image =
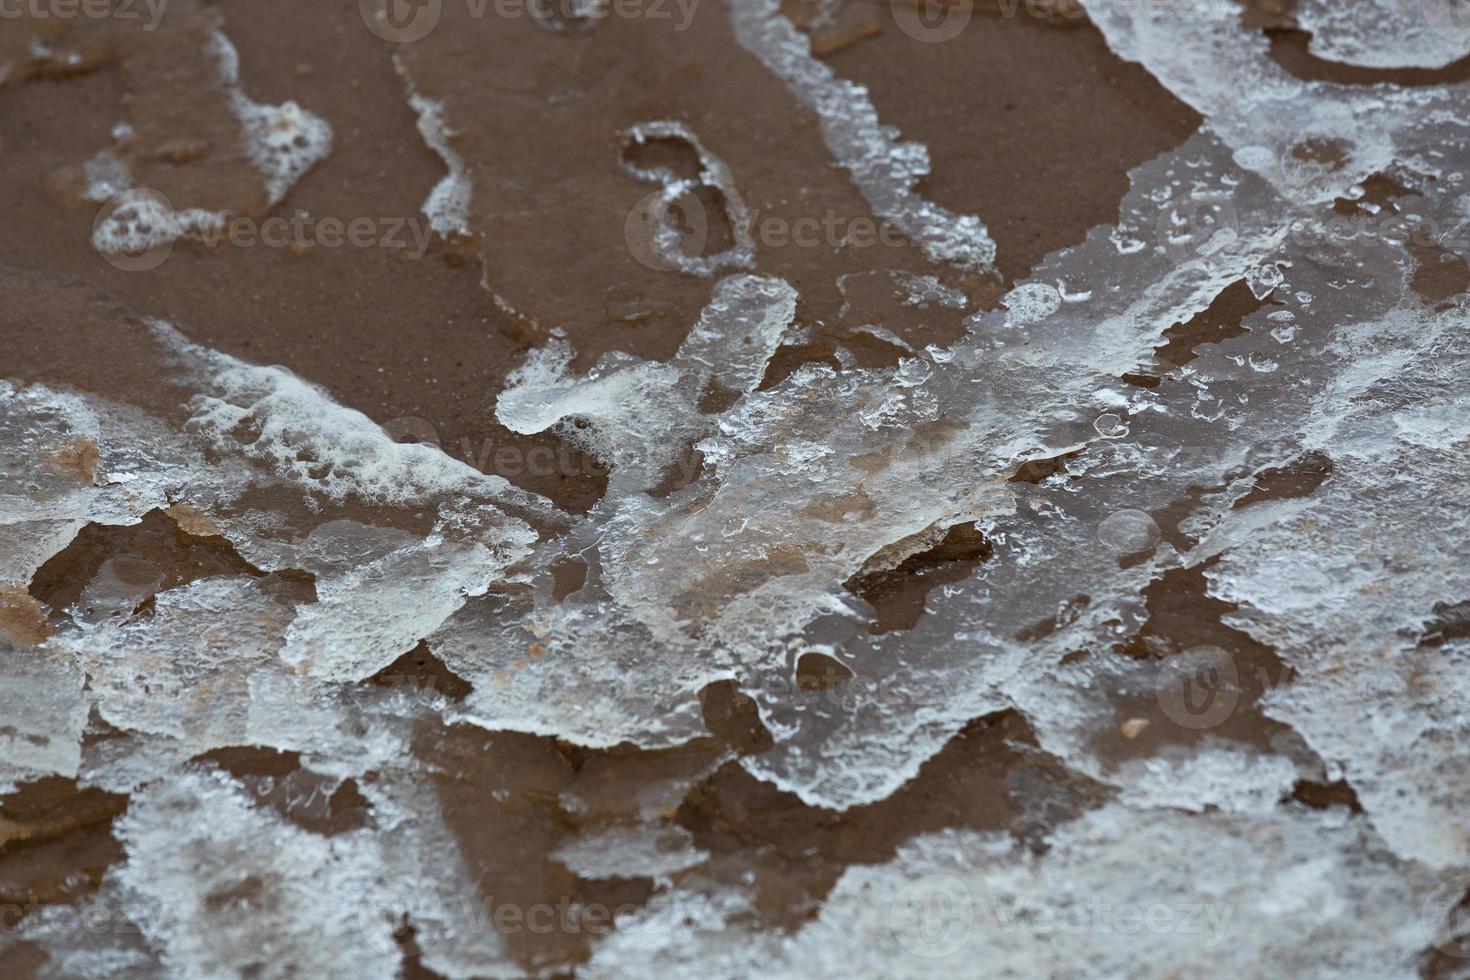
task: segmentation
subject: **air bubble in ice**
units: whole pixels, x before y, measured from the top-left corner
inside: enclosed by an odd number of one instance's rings
[[[1008,325],[1017,326],[1033,323],[1045,319],[1061,307],[1062,297],[1054,287],[1043,283],[1027,283],[1016,286],[1001,300],[1007,311],[1006,321]]]
[[[1284,274],[1279,266],[1273,262],[1265,262],[1247,271],[1246,276],[1247,283],[1256,299],[1263,299],[1270,295],[1273,291],[1284,283]]]
[[[931,364],[922,358],[908,358],[901,361],[894,378],[895,383],[900,387],[915,387],[922,384],[932,375],[933,371]]]
[[[1076,303],[1085,302],[1091,299],[1093,295],[1093,291],[1089,289],[1085,290],[1079,290],[1075,292],[1069,292],[1064,281],[1058,279],[1057,284],[1057,290],[1063,303]]]
[[[1124,509],[1111,514],[1099,524],[1096,532],[1098,541],[1118,555],[1136,554],[1149,548],[1159,539],[1161,532],[1153,518],[1145,512],[1134,509]]]
[[[1129,435],[1130,428],[1121,417],[1113,413],[1105,413],[1098,416],[1094,422],[1094,427],[1100,436],[1107,439],[1120,439]]]
[[[1128,255],[1137,253],[1145,247],[1145,242],[1140,239],[1124,234],[1118,229],[1113,229],[1109,234],[1109,239],[1120,255]]]
[[[1272,168],[1276,160],[1276,153],[1271,149],[1264,146],[1255,145],[1238,148],[1233,154],[1234,162],[1243,169],[1259,172]]]

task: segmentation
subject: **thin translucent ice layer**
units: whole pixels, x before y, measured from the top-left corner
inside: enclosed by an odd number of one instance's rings
[[[920,197],[914,186],[930,169],[928,150],[914,141],[898,142],[896,130],[881,123],[863,87],[839,77],[810,51],[810,43],[781,12],[777,0],[731,0],[729,7],[738,40],[788,85],[797,99],[820,117],[824,138],[835,159],[848,170],[876,214],[893,222],[897,228],[920,244],[932,259],[984,270],[993,263],[996,248],[979,216],[957,215]]]

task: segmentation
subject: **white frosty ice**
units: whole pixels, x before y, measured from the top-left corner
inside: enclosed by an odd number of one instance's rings
[[[1312,34],[1309,51],[1327,60],[1373,68],[1439,68],[1470,55],[1470,23],[1461,0],[1379,0],[1349,5],[1323,0],[1298,0],[1292,11],[1299,26]]]
[[[233,45],[222,32],[216,31],[211,35],[210,54],[218,61],[221,83],[228,93],[232,108],[240,124],[246,155],[264,178],[270,204],[274,205],[283,200],[290,189],[305,173],[330,154],[332,147],[332,129],[325,120],[290,101],[277,105],[258,104],[244,93],[239,76],[239,56]]]
[[[435,186],[422,207],[433,231],[441,236],[470,234],[469,211],[473,195],[473,185],[464,160],[452,146],[453,132],[446,120],[443,103],[423,96],[416,91],[401,62],[395,58],[395,65],[406,86],[410,106],[417,115],[417,127],[426,144],[444,161],[449,172]]]
[[[881,122],[865,88],[836,75],[830,67],[811,53],[810,42],[779,10],[777,0],[732,0],[729,5],[737,39],[787,84],[799,101],[818,116],[826,142],[836,160],[852,173],[854,181],[877,215],[887,219],[919,244],[932,259],[985,270],[994,262],[996,247],[979,216],[958,215],[917,195],[915,184],[931,170],[927,147],[914,141],[898,142],[896,130]]]

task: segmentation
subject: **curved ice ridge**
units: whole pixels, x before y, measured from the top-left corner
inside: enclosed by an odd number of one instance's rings
[[[981,220],[974,215],[957,215],[919,197],[914,184],[931,170],[927,149],[917,141],[898,142],[895,128],[882,124],[864,86],[842,79],[811,53],[809,42],[781,12],[778,0],[729,0],[730,14],[738,40],[786,83],[798,100],[818,117],[826,144],[838,162],[852,173],[854,181],[874,211],[912,238],[932,260],[985,270],[993,264],[997,248]]]
[[[441,236],[470,234],[469,211],[473,195],[473,186],[464,160],[451,144],[453,132],[446,120],[443,103],[428,98],[417,92],[400,59],[394,58],[395,67],[407,90],[410,105],[417,117],[416,125],[425,142],[446,164],[449,173],[435,185],[421,209],[430,220],[430,228]]]

